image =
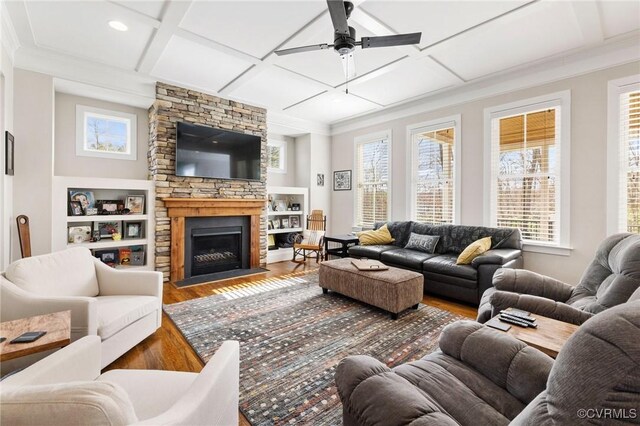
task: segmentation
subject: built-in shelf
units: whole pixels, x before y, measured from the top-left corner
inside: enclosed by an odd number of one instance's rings
[[[147,238],[141,239],[130,239],[112,240],[108,239],[102,240],[96,242],[76,243],[68,243],[66,247],[86,247],[92,249],[100,249],[107,248],[124,247],[140,245],[147,245]]]
[[[297,211],[270,211],[268,212],[268,216],[288,216],[303,215],[302,211],[295,210]]]
[[[75,216],[67,216],[67,223],[84,222],[99,222],[122,221],[146,221],[148,217],[147,213],[142,215],[107,215]]]
[[[295,232],[301,232],[302,230],[302,228],[284,228],[280,229],[271,229],[267,231],[269,235],[270,234],[288,233]]]

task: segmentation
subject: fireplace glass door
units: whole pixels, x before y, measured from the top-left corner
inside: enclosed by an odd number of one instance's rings
[[[242,227],[225,227],[201,228],[192,230],[191,241],[192,246],[191,255],[191,276],[201,275],[225,271],[242,268],[242,254],[241,250],[242,238]]]

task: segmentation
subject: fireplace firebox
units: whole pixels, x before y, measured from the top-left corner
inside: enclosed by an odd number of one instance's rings
[[[249,228],[250,224],[248,217],[235,216],[233,217],[200,217],[186,218],[185,225],[185,262],[184,266],[185,274],[184,279],[192,282],[195,277],[204,281],[219,279],[218,274],[229,271],[249,269],[249,257],[250,241]]]

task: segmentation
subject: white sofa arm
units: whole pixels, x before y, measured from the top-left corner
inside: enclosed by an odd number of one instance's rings
[[[153,271],[135,271],[117,270],[108,266],[95,257],[94,261],[99,288],[99,292],[100,296],[126,295],[139,295],[154,296],[162,300],[162,273]]]
[[[77,381],[93,381],[100,375],[101,339],[97,336],[87,336],[57,351],[19,372],[8,377],[1,382],[2,387],[16,386],[44,385]]]
[[[168,410],[158,416],[136,423],[140,425],[164,425],[168,424],[201,425],[238,426],[239,384],[239,343],[235,341],[226,341],[208,362],[186,393],[181,396]]]
[[[71,311],[71,325],[72,341],[83,336],[97,334],[98,323],[95,299],[88,297],[64,297],[42,296],[24,291],[2,276],[0,276],[0,315],[2,322],[6,321],[69,310]]]

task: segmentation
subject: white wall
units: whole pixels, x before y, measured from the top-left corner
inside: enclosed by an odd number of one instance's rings
[[[377,125],[335,135],[332,140],[332,170],[354,169],[353,146],[355,137],[386,129],[392,129],[392,195],[391,220],[407,220],[409,215],[407,208],[408,187],[407,182],[407,152],[406,127],[411,124],[432,120],[461,113],[462,128],[461,133],[462,154],[461,159],[462,190],[461,197],[461,223],[471,225],[484,224],[483,205],[485,197],[483,190],[483,110],[487,107],[565,90],[571,90],[571,150],[570,235],[572,250],[569,256],[553,255],[529,252],[525,253],[525,267],[574,284],[578,281],[583,270],[593,257],[596,247],[606,234],[607,81],[638,73],[640,63],[636,62],[532,88],[513,92],[389,121],[380,120]],[[353,223],[354,191],[332,191],[330,220],[334,233],[350,232]]]
[[[311,158],[311,134],[306,134],[295,139],[295,186],[310,188],[310,180],[309,165]]]
[[[15,172],[13,186],[13,212],[16,216],[22,214],[29,215],[32,252],[35,255],[49,253],[51,249],[52,224],[51,219],[53,163],[53,143],[54,125],[53,121],[54,101],[53,77],[16,68],[14,72],[14,125],[15,147]],[[20,257],[18,238],[13,238],[12,260]]]
[[[331,176],[331,138],[323,135],[311,134],[310,145],[310,154],[308,167],[309,173],[309,202],[310,206],[309,211],[316,209],[323,210],[326,215],[330,215],[331,205]],[[318,186],[317,181],[317,174],[324,174],[325,180],[324,186]]]
[[[13,94],[14,76],[13,63],[9,54],[2,43],[0,57],[0,77],[1,81],[0,96],[0,138],[2,142],[0,150],[0,200],[2,201],[0,207],[0,271],[3,271],[10,262],[11,250],[11,235],[16,232],[14,225],[13,206],[13,177],[5,174],[5,130],[14,133],[13,122]]]
[[[55,128],[54,175],[59,176],[69,176],[117,178],[130,179],[148,179],[148,165],[147,156],[149,136],[148,115],[147,111],[140,108],[57,92],[55,96]],[[77,104],[110,110],[135,114],[137,118],[137,160],[124,160],[76,156],[76,108]]]
[[[275,140],[284,141],[286,144],[286,173],[267,172],[267,186],[296,186],[295,179],[296,181],[296,172],[295,141],[293,137],[272,133],[268,133],[267,138],[269,140]]]

